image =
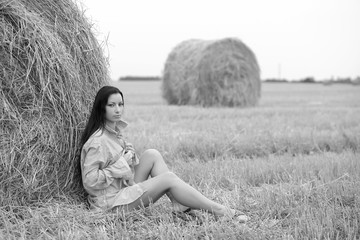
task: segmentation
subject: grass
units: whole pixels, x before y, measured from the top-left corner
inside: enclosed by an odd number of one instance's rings
[[[355,86],[296,84],[263,84],[262,98],[258,107],[242,109],[222,108],[204,108],[185,106],[167,106],[161,98],[159,82],[126,82],[113,83],[125,93],[126,113],[125,119],[130,123],[125,134],[134,145],[139,153],[148,148],[156,148],[161,151],[172,170],[211,199],[244,211],[252,218],[245,227],[236,223],[213,219],[211,215],[199,211],[203,224],[199,225],[194,221],[186,222],[171,216],[169,200],[163,198],[148,208],[135,211],[129,214],[90,212],[85,205],[68,198],[54,199],[31,206],[6,205],[0,207],[0,239],[360,239],[360,227],[360,101],[359,88]]]

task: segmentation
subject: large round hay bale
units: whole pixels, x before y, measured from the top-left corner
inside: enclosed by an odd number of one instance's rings
[[[1,135],[0,142],[0,205],[22,205],[44,200],[61,195],[80,195],[80,185],[76,158],[79,138],[96,91],[108,81],[107,61],[103,54],[103,50],[94,36],[92,27],[78,7],[72,0],[0,0],[0,37],[1,41],[0,52],[0,131]]]
[[[257,60],[253,52],[240,40],[233,38],[226,38],[226,39],[206,41],[204,40],[188,40],[181,43],[174,48],[169,55],[166,61],[163,73],[162,86],[162,90],[163,96],[169,104],[176,104],[181,105],[185,104],[207,106],[236,106],[243,107],[256,105],[261,94],[261,87],[260,72]]]

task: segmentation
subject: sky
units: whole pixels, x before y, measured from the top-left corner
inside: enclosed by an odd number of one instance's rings
[[[115,81],[124,76],[161,76],[168,55],[176,45],[185,40],[194,39],[212,40],[230,37],[238,38],[246,44],[255,54],[260,67],[262,79],[275,78],[281,78],[289,80],[297,80],[312,76],[317,80],[345,77],[355,78],[360,75],[360,0],[180,0],[82,0],[78,0],[87,17],[94,25],[93,30],[100,43],[104,46],[105,53],[108,58],[111,78]]]

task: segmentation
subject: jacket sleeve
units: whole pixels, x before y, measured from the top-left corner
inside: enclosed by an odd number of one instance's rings
[[[88,148],[84,159],[83,172],[83,182],[87,187],[92,188],[97,190],[106,188],[113,182],[115,178],[123,178],[121,177],[129,178],[132,173],[130,168],[126,163],[125,159],[120,156],[119,160],[107,166],[107,159],[104,150],[100,144],[96,144]]]

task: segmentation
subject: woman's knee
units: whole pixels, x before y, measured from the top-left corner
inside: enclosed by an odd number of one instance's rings
[[[162,155],[161,154],[158,150],[154,149],[148,149],[144,151],[140,157],[140,160],[152,160],[154,161],[158,159],[162,159]]]
[[[177,175],[172,172],[166,172],[151,178],[138,184],[141,186],[153,195],[155,194],[164,193],[170,189],[172,187],[177,184],[177,183],[179,179]]]
[[[163,178],[162,181],[165,181],[171,184],[172,184],[179,180],[179,177],[174,173],[170,171],[165,173],[164,173],[160,175]]]

